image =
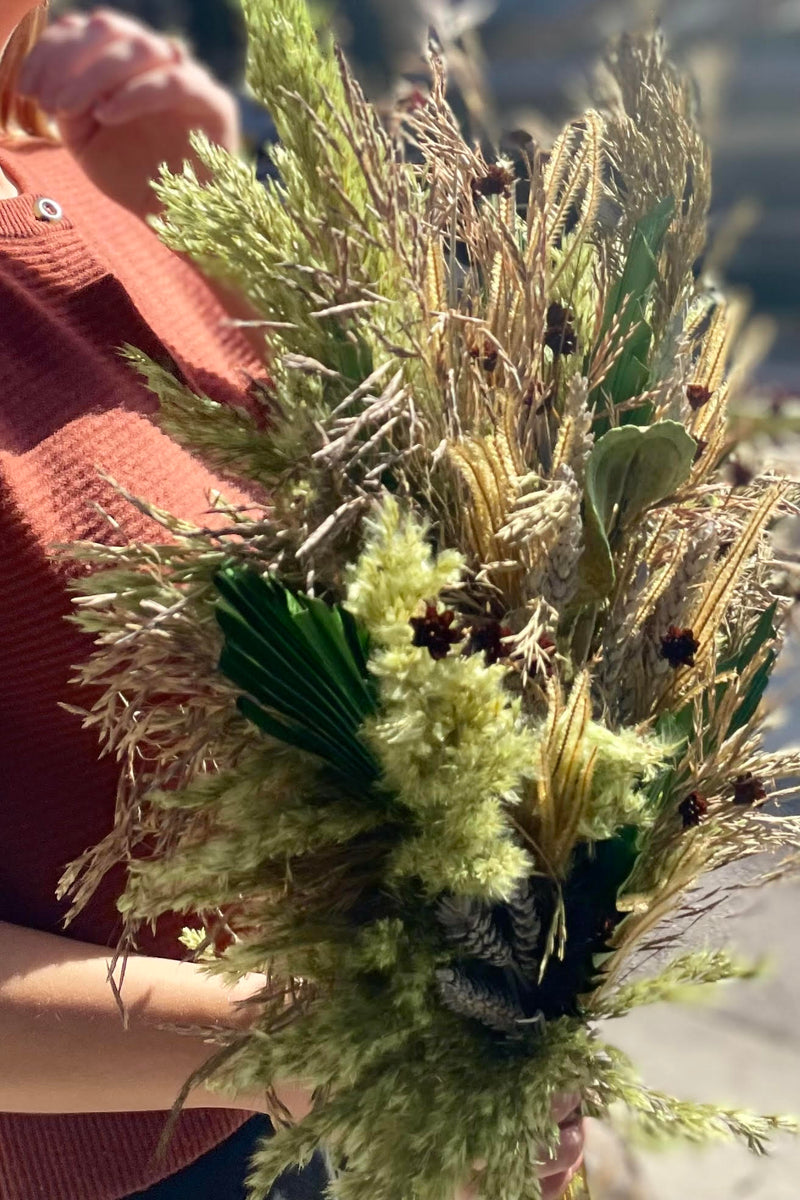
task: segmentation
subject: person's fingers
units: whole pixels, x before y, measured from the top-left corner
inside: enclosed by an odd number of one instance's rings
[[[60,80],[53,82],[40,102],[46,110],[54,113],[87,111],[103,100],[113,95],[140,74],[174,61],[172,48],[164,39],[118,39],[97,46],[94,60],[86,64],[78,75],[72,70]]]
[[[575,1168],[564,1172],[556,1176],[552,1176],[542,1182],[542,1200],[561,1200],[580,1166],[579,1163]]]
[[[69,61],[71,71],[80,71],[98,43],[105,43],[110,36],[106,28],[95,26],[90,29],[88,18],[80,14],[67,14],[45,30],[25,60],[19,77],[18,88],[23,95],[41,98],[46,92],[49,80],[54,76],[62,79],[64,72],[64,62]]]
[[[554,1119],[560,1124],[569,1118],[580,1109],[581,1103],[581,1095],[578,1091],[567,1093],[560,1093],[553,1098],[551,1109]]]
[[[47,111],[55,112],[61,107],[73,109],[94,90],[96,96],[117,86],[130,74],[161,62],[177,59],[176,44],[133,20],[105,10],[98,10],[89,16],[70,14],[58,20],[46,30],[24,64],[19,83],[21,93],[36,98]]]
[[[188,113],[195,107],[199,113],[212,108],[220,114],[220,119],[236,127],[236,106],[234,98],[218,86],[198,64],[187,61],[148,71],[132,79],[112,96],[96,105],[92,113],[99,124],[110,126],[123,124],[128,121],[176,108]]]
[[[584,1130],[583,1123],[579,1118],[562,1126],[558,1149],[554,1157],[544,1161],[538,1169],[539,1178],[546,1179],[557,1176],[576,1167],[582,1159],[584,1147]]]

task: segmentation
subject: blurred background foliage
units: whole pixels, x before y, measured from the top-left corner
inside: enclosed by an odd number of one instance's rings
[[[711,235],[722,230],[733,256],[725,255],[727,281],[750,292],[756,310],[774,316],[777,338],[765,371],[774,388],[800,391],[800,307],[797,282],[800,263],[800,0],[662,0],[659,13],[674,56],[695,77],[705,128],[714,149],[714,200]],[[431,25],[452,53],[457,81],[485,105],[485,126],[495,134],[523,127],[542,142],[587,103],[596,64],[610,37],[652,20],[653,0],[313,0],[320,13],[331,17],[364,85],[375,99],[389,94],[402,74],[414,78],[425,71],[420,52]],[[242,85],[245,49],[243,22],[236,0],[114,0],[113,6],[163,30],[182,33],[219,78],[239,93],[248,141],[254,146],[272,136],[269,120],[245,95]],[[62,0],[60,7],[92,8],[91,0]]]

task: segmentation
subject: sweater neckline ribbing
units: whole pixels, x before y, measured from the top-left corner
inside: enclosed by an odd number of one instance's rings
[[[58,201],[58,196],[50,196],[37,185],[37,181],[31,177],[21,156],[14,155],[12,147],[6,142],[0,142],[0,166],[7,177],[11,179],[19,192],[16,196],[0,199],[0,238],[48,238],[74,227],[66,214],[57,220],[44,220],[36,211],[37,200],[48,198]]]

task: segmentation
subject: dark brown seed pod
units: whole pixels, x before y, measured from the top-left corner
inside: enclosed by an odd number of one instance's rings
[[[748,486],[752,481],[754,477],[753,471],[740,461],[736,460],[730,463],[729,471],[729,475],[731,486],[735,488],[742,488]]]
[[[475,361],[479,361],[483,369],[488,373],[492,373],[497,367],[499,359],[499,351],[497,347],[493,342],[486,338],[483,342],[482,346],[477,345],[473,345],[469,350],[470,357]]]
[[[574,316],[573,312],[556,301],[548,305],[544,343],[556,356],[561,355],[569,356],[577,350],[577,336],[574,326]]]
[[[713,393],[710,389],[701,384],[694,383],[687,386],[686,391],[687,400],[693,411],[697,411],[705,405],[710,400]]]
[[[699,648],[699,644],[690,628],[682,628],[675,626],[670,626],[661,641],[661,655],[673,669],[683,666],[695,666],[694,656]]]
[[[485,662],[487,666],[495,664],[507,655],[508,652],[502,641],[511,635],[511,630],[496,620],[490,620],[478,625],[471,626],[469,639],[466,649],[467,654],[473,654],[483,652]]]
[[[767,799],[767,792],[765,786],[751,771],[737,777],[733,782],[733,803],[742,806],[750,806]]]
[[[481,364],[484,370],[488,373],[494,372],[497,367],[499,358],[499,352],[496,346],[487,341],[484,346],[483,357],[482,355]]]
[[[452,628],[456,613],[450,610],[439,613],[435,605],[428,605],[424,616],[411,618],[409,623],[414,631],[412,641],[413,646],[427,649],[434,660],[440,660],[446,657],[451,647],[462,639],[463,631]]]
[[[686,829],[699,826],[702,820],[707,814],[709,805],[707,800],[698,792],[694,790],[680,805],[678,811],[683,823],[683,828]]]
[[[499,195],[508,196],[511,188],[515,182],[515,175],[509,168],[499,164],[492,164],[484,176],[474,178],[471,182],[471,189],[474,201],[477,205],[480,198]]]
[[[693,462],[696,463],[700,460],[708,447],[708,441],[701,438],[696,438],[696,449]]]

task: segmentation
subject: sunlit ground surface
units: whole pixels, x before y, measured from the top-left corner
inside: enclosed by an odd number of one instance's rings
[[[784,884],[757,891],[741,886],[733,892],[732,910],[710,917],[696,930],[698,941],[735,947],[754,961],[766,956],[770,965],[767,977],[761,981],[734,983],[715,992],[713,1002],[693,1007],[660,1005],[638,1011],[605,1027],[605,1036],[632,1055],[650,1085],[687,1098],[712,1101],[769,1112],[800,1113],[800,884]],[[779,1200],[796,1200],[800,1194],[800,1139],[783,1138],[769,1157],[759,1160],[741,1148],[724,1145],[707,1150],[685,1148],[656,1153],[634,1150],[633,1168],[623,1166],[618,1148],[604,1142],[597,1147],[598,1185],[593,1200]],[[798,693],[800,643],[788,646],[785,661],[772,692],[782,698]],[[800,699],[784,705],[784,723],[768,735],[772,745],[800,744]],[[787,800],[787,808],[800,814],[800,795]],[[736,883],[736,876],[727,875],[727,882]],[[756,865],[770,866],[769,858]]]

